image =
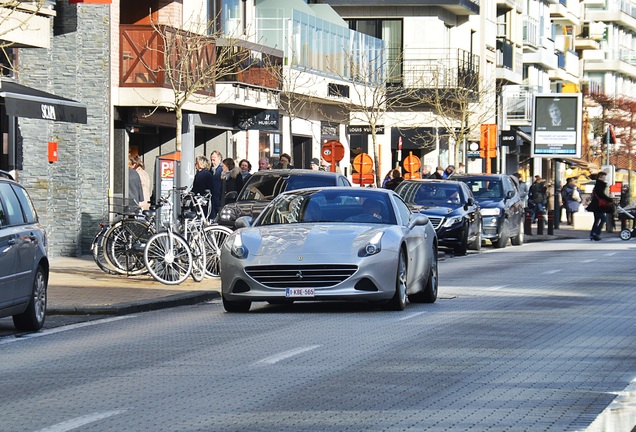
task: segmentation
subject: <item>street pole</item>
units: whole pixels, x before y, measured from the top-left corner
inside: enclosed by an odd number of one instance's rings
[[[610,142],[611,138],[610,133],[610,127],[608,124],[607,128],[606,137],[606,165],[610,165]]]

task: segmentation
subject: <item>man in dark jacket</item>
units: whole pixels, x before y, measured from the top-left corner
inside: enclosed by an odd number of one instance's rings
[[[221,210],[222,204],[222,162],[223,158],[221,153],[216,150],[211,153],[210,160],[211,166],[210,171],[213,175],[214,186],[212,191],[213,197],[213,206],[211,210],[210,216],[211,220],[215,218],[217,213]]]

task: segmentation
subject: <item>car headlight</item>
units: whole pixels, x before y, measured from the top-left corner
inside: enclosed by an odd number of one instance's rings
[[[483,208],[485,209],[481,209],[481,214],[484,216],[500,216],[501,214],[501,209],[499,208]]]
[[[243,243],[241,234],[235,234],[232,243],[230,247],[231,251],[231,254],[235,257],[239,259],[245,259],[248,255],[248,251],[246,247]]]
[[[381,251],[381,240],[384,233],[383,232],[379,232],[374,235],[368,243],[359,250],[358,255],[360,257],[365,257],[377,254]]]
[[[463,217],[461,216],[455,216],[447,219],[446,220],[443,225],[445,227],[450,227],[456,224],[458,224],[462,222],[463,221]]]
[[[231,221],[235,219],[233,209],[228,207],[224,207],[221,211],[219,215],[220,220],[229,221]]]

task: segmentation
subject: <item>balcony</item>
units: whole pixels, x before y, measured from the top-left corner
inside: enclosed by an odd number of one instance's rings
[[[600,42],[604,37],[604,32],[605,26],[603,23],[587,22],[581,26],[581,30],[575,39],[575,48],[577,51],[588,50],[600,50]]]
[[[608,72],[626,76],[633,80],[636,80],[636,50],[626,47],[620,47],[620,48],[607,51],[603,50],[593,51],[585,51],[583,56],[584,64],[584,69],[586,72]]]
[[[509,85],[502,88],[502,100],[504,120],[508,125],[522,126],[526,126],[531,124],[533,116],[533,107],[534,95],[539,93],[539,88],[535,86],[527,86]]]
[[[553,22],[564,25],[572,25],[576,26],[580,25],[580,8],[578,0],[559,0],[559,2],[555,4],[551,4],[549,7],[550,13],[550,18]]]
[[[226,41],[218,41],[211,37],[207,38],[208,42],[202,41],[200,35],[194,35],[169,27],[161,27],[160,32],[170,34],[182,39],[179,43],[185,45],[191,40],[200,47],[196,62],[184,73],[196,73],[207,68],[216,68],[219,72],[205,89],[199,91],[212,96],[215,92],[215,81],[231,82],[270,89],[280,89],[279,72],[282,65],[282,53],[272,49],[241,41],[232,42],[232,46]],[[166,50],[163,40],[158,32],[150,26],[138,25],[120,25],[120,87],[157,87],[172,88],[166,73],[170,68],[176,71],[178,67],[176,57],[178,52],[174,53],[174,60],[166,64],[165,58]],[[225,49],[233,50],[232,56],[218,54]],[[217,58],[227,64],[214,64]]]
[[[479,84],[479,56],[470,53],[461,49],[441,49],[404,49],[400,58],[402,58],[401,73],[388,78],[388,82],[391,89],[390,95],[394,97],[405,96],[410,93],[415,98],[420,92],[425,93],[436,91],[446,92],[451,99],[453,94],[459,95],[462,91],[467,95],[474,93],[476,98]]]
[[[524,3],[523,0],[497,0],[497,8],[498,14],[505,12],[512,11],[510,10],[515,10],[519,12],[523,12]]]
[[[636,5],[629,1],[607,0],[607,5],[605,8],[597,9],[589,7],[586,8],[586,20],[607,23],[612,23],[624,27],[636,33]]]
[[[505,37],[501,36],[497,37],[496,48],[496,53],[497,57],[496,64],[496,72],[497,80],[502,81],[507,84],[519,84],[522,82],[523,54],[521,48],[517,46]]]
[[[43,6],[39,8],[34,4],[27,2],[20,2],[16,5],[0,6],[0,42],[3,46],[8,44],[16,48],[44,48],[49,49],[51,44],[51,37],[52,19],[56,14],[53,8],[55,2],[47,1]],[[8,4],[10,2],[1,2]]]
[[[555,42],[544,36],[540,38],[540,45],[536,50],[531,52],[524,52],[524,63],[529,64],[536,64],[547,70],[555,70],[558,68],[557,59],[555,52]]]
[[[392,8],[396,6],[433,6],[442,8],[458,16],[478,15],[480,12],[480,0],[327,0],[323,2],[335,8],[342,7],[364,7],[366,8],[378,6]],[[309,1],[309,3],[320,3],[317,1]]]

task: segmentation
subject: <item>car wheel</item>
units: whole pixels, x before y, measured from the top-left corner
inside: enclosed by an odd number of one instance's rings
[[[493,246],[496,248],[504,248],[506,247],[509,240],[510,235],[509,234],[509,228],[508,221],[504,221],[502,225],[502,227],[499,238],[494,243],[493,241]]]
[[[47,278],[42,267],[38,264],[34,280],[31,298],[27,307],[23,313],[13,316],[13,321],[16,328],[21,331],[37,331],[41,329],[44,324],[46,316],[47,298]]]
[[[631,236],[631,230],[625,229],[620,232],[620,238],[625,241],[628,240],[630,240]]]
[[[523,223],[519,223],[519,227],[518,234],[510,239],[513,246],[519,246],[523,245],[524,241],[524,227]]]
[[[227,300],[224,295],[222,298],[224,309],[228,312],[234,312],[241,313],[248,312],[251,306],[251,301],[233,301]]]
[[[386,303],[385,308],[388,310],[400,311],[405,309],[407,296],[406,295],[407,267],[406,255],[404,250],[400,250],[396,275],[396,284],[394,296]]]
[[[427,282],[423,290],[415,294],[408,296],[410,302],[417,303],[433,303],[437,300],[438,286],[438,262],[437,255],[436,251],[433,251],[434,255],[433,261],[429,270]]]
[[[454,248],[454,254],[458,256],[461,256],[466,255],[468,248],[468,239],[469,231],[468,226],[464,226],[464,234],[462,239],[462,243]]]
[[[470,243],[468,247],[470,250],[479,251],[481,250],[482,239],[481,230],[481,225],[478,226],[477,234],[474,240]]]

